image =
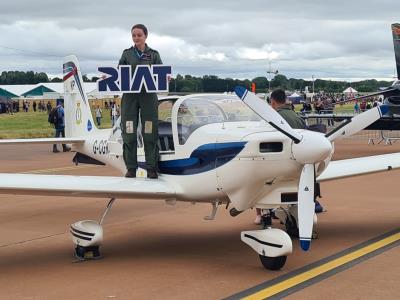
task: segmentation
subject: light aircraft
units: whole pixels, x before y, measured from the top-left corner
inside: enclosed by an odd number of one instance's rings
[[[376,107],[356,116],[326,135],[318,132],[292,129],[285,120],[264,101],[242,87],[235,88],[236,95],[210,94],[200,94],[177,97],[171,96],[159,99],[160,175],[158,179],[146,179],[143,145],[139,134],[138,139],[138,153],[139,169],[136,178],[123,178],[126,170],[123,160],[121,131],[119,122],[111,129],[99,129],[95,127],[91,113],[88,99],[83,89],[81,73],[76,56],[67,56],[64,62],[64,96],[66,120],[66,138],[0,140],[0,144],[39,144],[70,143],[76,154],[73,160],[77,163],[108,164],[121,171],[121,177],[18,174],[0,173],[0,193],[29,195],[94,197],[111,198],[100,222],[90,221],[80,221],[70,225],[77,257],[99,256],[99,247],[102,242],[102,221],[116,198],[143,199],[161,199],[170,204],[180,201],[210,203],[212,208],[211,213],[206,219],[211,220],[215,218],[218,207],[223,204],[231,204],[230,215],[235,216],[250,208],[276,209],[276,214],[289,231],[298,231],[302,250],[309,250],[313,225],[316,220],[314,209],[315,186],[317,182],[400,168],[400,154],[390,154],[330,162],[334,151],[333,141],[355,134],[381,117],[389,107],[385,105]],[[282,268],[292,251],[292,240],[286,232],[270,226],[264,229],[241,232],[241,239],[257,252],[264,267],[273,270]]]

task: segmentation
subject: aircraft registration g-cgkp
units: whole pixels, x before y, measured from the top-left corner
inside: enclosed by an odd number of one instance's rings
[[[123,158],[121,130],[119,120],[112,129],[98,129],[94,125],[87,96],[83,89],[81,73],[76,56],[67,56],[64,62],[64,95],[66,123],[66,138],[55,138],[8,140],[1,140],[0,144],[41,143],[70,143],[76,154],[73,161],[77,163],[108,164],[121,171],[121,177],[18,174],[0,173],[0,193],[29,195],[95,197],[112,198],[100,222],[86,220],[71,224],[71,234],[76,245],[75,252],[78,257],[98,256],[103,237],[102,221],[116,198],[143,199],[162,199],[171,204],[179,201],[211,203],[212,207],[211,215],[206,219],[214,219],[220,204],[231,204],[230,215],[235,216],[250,208],[273,209],[289,233],[298,232],[301,248],[308,251],[311,241],[313,224],[316,220],[314,209],[315,186],[317,182],[400,168],[400,154],[390,154],[330,162],[334,151],[333,142],[356,133],[381,117],[389,107],[385,105],[376,107],[356,116],[327,134],[305,130],[292,129],[286,121],[265,102],[241,86],[235,89],[236,94],[202,94],[159,98],[159,138],[160,155],[158,179],[145,179],[145,165],[142,138],[138,134],[138,159],[140,168],[136,178],[123,178],[126,171]],[[292,253],[292,240],[285,231],[269,226],[267,228],[241,232],[241,239],[257,252],[264,267],[273,270],[280,269],[285,264],[287,256]]]

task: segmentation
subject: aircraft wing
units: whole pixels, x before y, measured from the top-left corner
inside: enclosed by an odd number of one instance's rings
[[[0,139],[0,144],[71,144],[84,143],[86,139],[80,138],[36,138],[34,139]]]
[[[82,176],[60,175],[46,175],[30,174],[0,173],[0,194],[12,194],[33,195],[56,196],[90,197],[121,198],[160,199],[174,198],[176,194],[175,188],[165,181],[161,179],[133,178],[102,176]]]
[[[317,181],[319,182],[343,178],[379,172],[388,171],[395,169],[400,168],[400,153],[395,153],[391,154],[388,154],[373,156],[350,159],[334,161],[330,162],[326,170],[322,171],[324,172],[318,176]]]

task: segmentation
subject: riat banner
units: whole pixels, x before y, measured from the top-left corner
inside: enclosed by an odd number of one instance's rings
[[[172,67],[164,65],[138,65],[133,71],[131,65],[121,65],[117,67],[98,67],[98,71],[103,74],[97,82],[97,89],[99,93],[140,93],[144,88],[147,93],[169,92],[169,79],[172,72]]]

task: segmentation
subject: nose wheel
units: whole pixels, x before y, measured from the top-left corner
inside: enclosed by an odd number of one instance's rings
[[[74,253],[75,257],[80,261],[91,259],[97,259],[101,257],[100,250],[100,246],[103,241],[103,229],[102,224],[106,216],[111,208],[116,198],[111,198],[99,222],[91,220],[85,220],[76,222],[71,225],[70,231],[74,244],[76,245]]]
[[[292,242],[290,238],[287,233],[282,230],[274,228],[269,228],[260,230],[245,231],[241,232],[241,240],[248,245],[258,254],[262,264],[266,269],[271,270],[279,270],[285,265],[288,254],[289,256],[292,252]]]
[[[261,262],[264,267],[265,268],[269,270],[279,270],[284,266],[286,262],[287,256],[270,257],[261,255],[259,255]]]

